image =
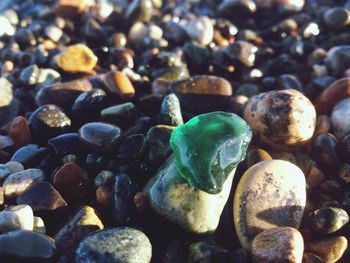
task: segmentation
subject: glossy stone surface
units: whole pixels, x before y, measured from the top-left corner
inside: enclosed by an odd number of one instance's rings
[[[311,225],[314,230],[320,233],[330,234],[335,232],[342,228],[344,225],[348,223],[349,219],[349,217],[346,211],[340,208],[332,207],[324,207],[314,211],[311,216]]]
[[[171,136],[170,145],[173,150],[176,157],[177,169],[180,175],[192,186],[212,194],[216,194],[220,192],[228,176],[232,171],[245,157],[247,147],[252,137],[252,133],[250,128],[243,119],[232,113],[216,112],[200,115],[193,118],[185,124],[175,128]]]

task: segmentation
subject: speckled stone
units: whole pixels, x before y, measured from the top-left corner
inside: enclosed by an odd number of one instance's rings
[[[305,176],[299,167],[289,162],[281,160],[267,160],[256,164],[249,168],[243,175],[235,191],[233,212],[235,226],[237,235],[242,246],[247,249],[251,249],[251,243],[256,235],[265,230],[276,227],[292,227],[297,229],[300,226],[306,203],[306,189]]]
[[[255,133],[260,140],[272,147],[278,149],[285,149],[302,144],[310,139],[314,133],[316,122],[316,111],[310,100],[297,90],[290,89],[288,90],[277,90],[259,94],[250,98],[244,110],[244,118],[252,127]]]
[[[318,256],[326,262],[329,263],[334,263],[336,262],[342,257],[348,246],[348,242],[346,238],[343,236],[334,236],[336,237],[332,237],[315,241],[308,242],[305,247],[305,251],[311,252]]]
[[[3,186],[5,193],[5,197],[9,198],[18,196],[18,195],[22,194],[27,190],[33,185],[45,179],[45,176],[42,170],[34,168],[32,168],[20,172],[14,173],[7,177],[3,184]]]
[[[114,228],[103,230],[89,236],[81,242],[76,252],[76,263],[83,263],[92,262],[109,263],[148,263],[151,261],[152,253],[152,247],[150,241],[144,233],[136,229],[126,227],[124,228]]]
[[[223,185],[222,191],[217,194],[210,194],[201,190],[191,187],[182,176],[177,173],[175,157],[171,156],[163,165],[159,170],[157,176],[151,179],[145,187],[144,192],[148,193],[151,208],[161,215],[191,232],[199,234],[214,232],[217,228],[222,211],[227,201],[231,187],[235,168],[231,173]]]
[[[93,232],[104,228],[103,224],[93,208],[88,206],[83,206],[65,226],[55,235],[55,239],[58,252],[66,256],[71,259],[73,259],[75,250],[81,240]]]
[[[252,243],[252,257],[254,262],[259,263],[271,263],[280,262],[301,263],[303,255],[304,247],[304,243],[303,238],[299,231],[293,228],[289,227],[278,227],[274,228],[268,229],[258,234],[254,239]]]

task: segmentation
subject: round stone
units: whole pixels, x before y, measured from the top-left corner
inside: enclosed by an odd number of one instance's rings
[[[186,27],[186,31],[190,38],[204,46],[209,44],[212,40],[213,39],[214,31],[213,26],[209,18],[205,16],[202,16],[190,21]]]
[[[265,143],[274,148],[279,149],[285,149],[305,143],[311,138],[314,132],[316,123],[316,111],[310,100],[297,90],[290,89],[288,90],[276,90],[264,93],[254,96],[249,99],[244,111],[244,119],[250,124],[258,138]]]
[[[67,72],[74,73],[80,73],[78,72],[86,73],[90,73],[97,63],[98,59],[90,48],[85,45],[81,44],[75,44],[68,47],[63,53],[59,54],[56,58],[56,62],[58,66],[63,70]]]
[[[289,162],[281,160],[267,160],[258,163],[249,168],[243,175],[235,191],[233,211],[234,221],[237,235],[242,246],[247,249],[251,249],[251,243],[256,235],[265,230],[276,227],[290,227],[297,228],[300,226],[306,203],[306,189],[305,176],[299,167]]]
[[[135,91],[134,87],[129,79],[123,72],[119,71],[109,71],[104,77],[104,83],[107,89],[108,94],[109,93],[115,97],[123,100],[127,100],[133,97],[135,93]]]
[[[144,233],[135,229],[125,227],[127,228],[115,228],[103,230],[89,236],[81,242],[76,251],[76,263],[100,262],[117,263],[121,262],[126,263],[135,263],[133,262],[148,263],[151,261],[152,253],[152,247],[150,241]]]
[[[115,150],[120,137],[121,131],[118,127],[110,124],[99,122],[91,122],[93,123],[88,123],[82,126],[79,131],[80,138],[83,144],[92,149],[101,152],[111,152]]]

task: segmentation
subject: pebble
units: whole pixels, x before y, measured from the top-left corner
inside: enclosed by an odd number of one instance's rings
[[[343,27],[349,24],[350,22],[350,15],[349,11],[345,8],[337,7],[333,7],[335,8],[331,8],[324,13],[323,18],[324,21],[327,26],[335,28]]]
[[[338,45],[340,46],[335,46],[330,49],[329,50],[324,61],[327,67],[332,74],[334,76],[340,78],[347,69],[349,68],[350,64],[349,54],[350,50],[350,46],[346,45]]]
[[[47,86],[45,86],[39,90],[36,94],[35,98],[37,105],[54,104],[63,108],[70,108],[73,104],[79,95],[85,92],[91,91],[93,87],[91,82],[87,79],[80,79],[67,82],[61,83],[57,83]]]
[[[80,137],[78,133],[64,133],[64,134],[54,137],[49,140],[48,141],[48,146],[49,150],[58,156],[62,156],[63,157],[68,155],[71,154],[81,155],[82,151],[84,150],[84,146],[82,144],[80,140]]]
[[[95,178],[94,183],[96,188],[103,186],[111,185],[110,184],[115,176],[113,172],[108,170],[102,170],[100,173],[99,172]]]
[[[12,173],[10,169],[3,164],[1,164],[0,167],[0,182],[2,182]]]
[[[56,252],[55,244],[53,239],[48,236],[33,231],[25,230],[16,230],[0,235],[0,255],[4,256],[5,255],[9,256],[13,256],[20,259],[26,259],[47,260],[53,258]]]
[[[343,236],[334,236],[336,237],[332,237],[315,241],[308,242],[305,247],[305,251],[307,251],[313,253],[318,256],[323,260],[328,263],[334,263],[336,262],[342,257],[348,246],[348,242],[346,238]]]
[[[126,19],[128,20],[130,24],[134,24],[136,22],[148,22],[151,20],[153,12],[153,5],[151,0],[133,0],[128,7],[125,14]]]
[[[346,98],[338,102],[334,107],[331,114],[331,122],[333,134],[340,140],[343,136],[349,132],[350,132],[350,121],[346,118],[344,118],[344,116],[348,116],[350,113],[350,98]]]
[[[1,15],[0,18],[0,23],[2,26],[0,30],[0,37],[7,36],[12,36],[14,35],[16,31],[15,28],[5,16]]]
[[[79,130],[80,139],[84,145],[91,149],[101,152],[113,152],[116,148],[121,132],[120,128],[116,126],[110,124],[99,122],[92,122],[83,125]]]
[[[161,105],[160,116],[161,123],[166,125],[175,126],[182,125],[183,123],[183,119],[180,106],[180,102],[175,94],[170,94],[165,96],[163,100]]]
[[[246,41],[240,40],[234,43],[229,45],[224,48],[224,52],[231,60],[236,61],[247,67],[253,67],[255,63],[256,58],[256,54],[258,50],[257,46],[254,45]]]
[[[69,129],[71,125],[71,121],[69,117],[57,106],[52,104],[47,104],[49,105],[44,105],[40,107],[32,113],[28,121],[30,129],[31,135],[35,138],[40,141],[53,137],[65,132]]]
[[[23,165],[19,162],[14,161],[10,161],[5,164],[4,165],[9,169],[11,174],[14,173],[20,172],[24,170],[24,169]]]
[[[11,159],[12,162],[18,162],[22,164],[23,166],[27,168],[35,166],[42,160],[47,153],[47,149],[44,147],[39,147],[38,145],[34,144],[28,144],[18,149],[13,155]]]
[[[136,120],[136,118],[140,116],[140,112],[136,106],[131,102],[128,102],[120,104],[117,105],[102,109],[100,113],[101,116],[103,120],[107,121],[114,124],[124,126]]]
[[[58,15],[64,17],[68,17],[68,18],[76,16],[83,13],[85,11],[86,5],[85,1],[75,0],[59,0],[56,7],[56,10],[55,10]]]
[[[4,189],[4,193],[6,198],[9,198],[16,197],[22,194],[35,184],[44,180],[45,176],[42,170],[34,168],[32,168],[12,174],[6,178],[2,186]]]
[[[298,229],[302,220],[306,202],[306,189],[305,176],[299,167],[289,162],[281,160],[267,160],[258,163],[249,168],[243,175],[235,191],[233,211],[236,233],[243,248],[250,249],[251,243],[256,235],[265,230],[277,227],[292,227]]]
[[[311,224],[314,230],[320,233],[330,234],[335,232],[342,228],[343,226],[349,222],[349,217],[346,211],[340,208],[332,207],[322,207],[322,208],[315,210],[311,215]]]
[[[213,242],[209,242],[204,241],[200,242],[194,243],[189,247],[188,257],[188,261],[186,261],[192,263],[207,262],[223,262],[228,260],[228,251],[218,246]]]
[[[20,76],[20,80],[24,85],[29,86],[37,84],[38,79],[40,71],[40,70],[37,65],[32,65],[27,67],[22,70]]]
[[[207,45],[213,40],[214,32],[213,26],[209,18],[205,16],[203,16],[192,20],[189,22],[185,29],[190,38],[195,41],[202,45],[206,46]]]
[[[62,196],[68,200],[81,200],[87,197],[89,193],[89,187],[88,176],[87,171],[74,162],[70,162],[65,164],[56,171],[53,176],[53,186],[59,191]]]
[[[0,79],[0,88],[1,86],[0,93],[0,107],[4,107],[9,106],[11,102],[13,99],[13,95],[12,84],[6,78],[2,77]]]
[[[43,218],[38,217],[34,217],[33,230],[33,231],[43,234],[47,233],[46,232],[46,230],[44,222],[42,219]]]
[[[26,205],[18,205],[16,206],[11,206],[0,212],[0,232],[3,232],[1,233],[17,230],[33,230],[34,221],[34,217],[32,208],[30,206]]]
[[[156,125],[149,129],[147,133],[146,140],[147,138],[147,143],[149,146],[149,158],[151,162],[160,164],[164,162],[171,154],[171,149],[169,143],[170,138],[174,128],[176,128],[172,126],[160,125]]]
[[[119,71],[113,71],[106,73],[103,80],[106,87],[106,91],[113,96],[119,99],[124,100],[128,100],[132,98],[135,94],[135,89],[133,85],[129,79],[123,72]]]
[[[234,169],[223,184],[222,189],[218,194],[210,194],[202,190],[191,187],[184,178],[180,176],[176,168],[176,162],[173,155],[166,161],[158,171],[156,177],[152,178],[145,187],[144,192],[148,193],[150,207],[158,213],[174,223],[191,232],[199,234],[211,233],[215,231],[218,225],[221,214],[229,196],[235,169]]]
[[[244,111],[244,118],[253,129],[256,134],[263,142],[276,149],[285,149],[305,143],[311,138],[314,132],[316,124],[316,112],[314,107],[307,97],[296,90],[291,89],[287,90],[282,90],[272,91],[254,96],[249,99]]]
[[[34,212],[50,211],[54,211],[57,209],[67,208],[68,205],[61,195],[50,183],[46,182],[39,182],[31,187],[25,192],[17,197],[16,203],[20,205],[28,205],[32,208]]]
[[[31,137],[29,125],[26,118],[22,116],[17,116],[11,123],[11,125],[8,134],[12,139],[17,147],[20,147],[29,144]]]
[[[76,249],[81,241],[91,233],[104,228],[103,224],[93,208],[88,206],[82,206],[79,210],[67,224],[61,228],[54,238],[56,243],[57,251],[61,254],[66,256],[70,260],[74,260],[74,254]]]
[[[336,138],[330,133],[323,133],[313,138],[312,152],[315,159],[321,168],[323,168],[328,171],[330,171],[339,167],[340,166],[340,162],[337,155],[337,144],[338,142]]]
[[[289,227],[277,227],[268,229],[258,234],[254,239],[252,243],[252,257],[254,262],[262,262],[266,263],[279,262],[290,262],[301,263],[303,258],[304,244],[303,238],[299,231],[293,228]]]
[[[91,73],[94,67],[96,66],[98,59],[93,52],[89,47],[83,44],[77,44],[68,46],[66,50],[58,55],[56,59],[57,66],[66,72],[73,73]]]
[[[137,262],[148,263],[151,261],[152,253],[152,247],[150,241],[144,233],[134,228],[124,227],[126,228],[114,228],[103,230],[89,236],[81,242],[77,250],[75,259],[77,263],[90,262],[99,262],[101,259],[113,263],[122,262],[128,263]]]

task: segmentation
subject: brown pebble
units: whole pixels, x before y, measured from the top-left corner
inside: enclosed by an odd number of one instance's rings
[[[337,237],[333,237],[315,241],[310,242],[306,244],[305,250],[309,252],[311,252],[318,256],[326,262],[329,263],[337,262],[343,255],[346,249],[347,249],[348,243],[347,239],[343,236],[335,236]]]
[[[254,262],[259,263],[273,263],[277,262],[292,263],[301,263],[303,254],[304,246],[303,238],[300,232],[293,228],[289,227],[278,227],[266,230],[258,234],[254,239],[252,245],[252,257]]]
[[[134,87],[129,79],[125,74],[120,71],[109,71],[104,77],[104,82],[108,92],[118,98],[124,100],[126,100],[131,98],[135,95],[135,91]]]
[[[53,184],[56,189],[61,193],[63,197],[69,200],[77,200],[85,198],[88,194],[89,190],[87,172],[77,164],[72,162],[63,165],[62,167],[57,170],[53,177]]]
[[[140,214],[144,214],[148,207],[148,202],[149,202],[147,194],[143,192],[137,192],[134,197],[134,202],[136,209],[139,215]]]
[[[101,186],[96,189],[96,200],[99,205],[104,208],[108,208],[110,203],[111,195],[111,191],[108,187],[102,186]]]
[[[59,0],[56,7],[56,11],[57,15],[64,17],[73,17],[83,13],[85,10],[86,6],[85,1],[81,0]]]
[[[54,84],[43,88],[38,91],[35,98],[37,105],[54,104],[64,108],[71,107],[75,100],[81,93],[86,92],[92,90],[93,87],[91,83],[88,79],[80,79],[72,81],[61,83]]]
[[[320,170],[316,164],[315,164],[311,166],[309,171],[306,175],[306,181],[308,186],[312,188],[315,187],[321,183],[325,178],[325,177],[324,173]]]
[[[9,135],[13,140],[16,146],[19,147],[23,146],[29,143],[31,138],[29,126],[27,121],[25,117],[21,116],[17,116],[12,122],[9,131]]]
[[[232,88],[230,83],[226,79],[219,77],[207,75],[203,75],[177,81],[171,84],[171,91],[178,93],[187,94],[215,95],[228,96],[232,96]]]
[[[321,93],[316,99],[314,103],[314,105],[318,114],[329,114],[337,102],[350,95],[350,78],[343,78],[334,82]]]

